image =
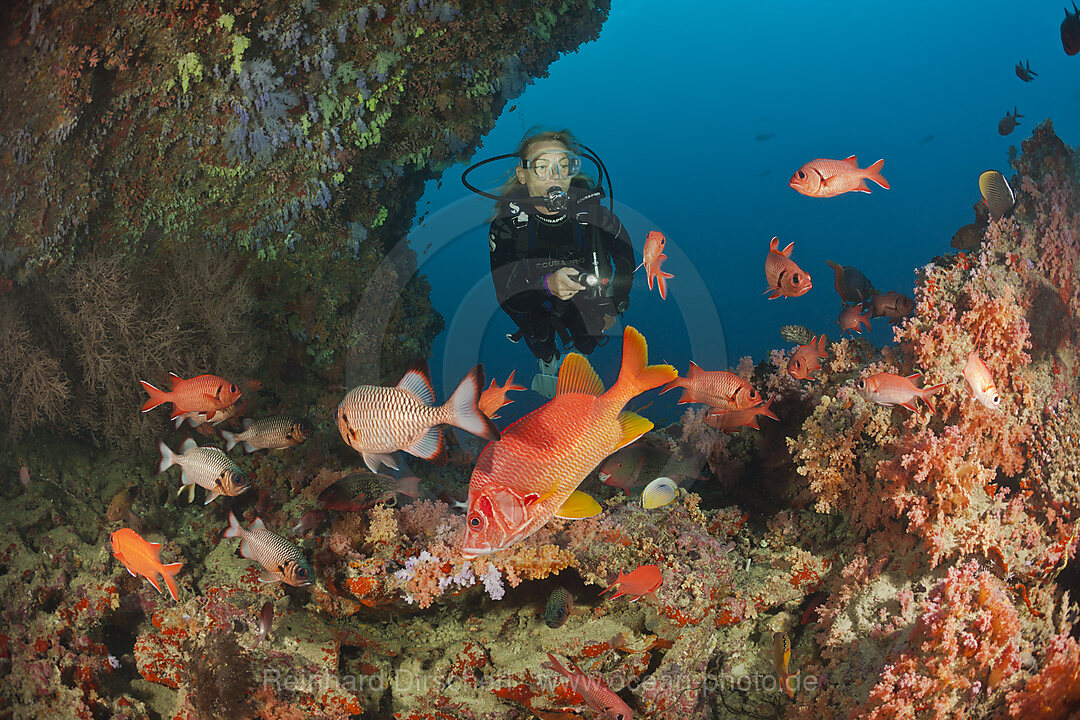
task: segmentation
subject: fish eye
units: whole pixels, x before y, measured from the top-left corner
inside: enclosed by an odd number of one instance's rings
[[[306,578],[308,574],[307,569],[301,566],[297,568],[296,575],[300,578]]]
[[[793,283],[797,285],[801,282],[799,273],[795,273],[793,276]]]
[[[865,389],[866,385],[865,381],[864,379],[860,379],[857,386],[860,390]]]
[[[797,174],[799,179],[806,179],[806,175],[803,171],[799,170]]]
[[[468,520],[469,527],[473,529],[478,529],[482,528],[484,523],[483,519],[477,514],[473,514]]]
[[[237,392],[237,387],[235,384],[231,384],[233,385],[230,385],[230,392],[234,393]]]
[[[995,394],[994,396],[993,396],[991,401],[993,405],[997,406],[1000,402],[1000,396]]]

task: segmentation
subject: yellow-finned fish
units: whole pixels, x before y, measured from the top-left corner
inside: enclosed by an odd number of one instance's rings
[[[773,652],[774,668],[784,690],[791,699],[794,695],[790,680],[798,677],[800,672],[790,673],[788,669],[791,651],[791,642],[789,636],[783,632],[775,632],[773,638]]]
[[[681,490],[672,478],[666,477],[658,477],[649,483],[642,492],[641,503],[643,509],[655,509],[671,503],[681,495]]]

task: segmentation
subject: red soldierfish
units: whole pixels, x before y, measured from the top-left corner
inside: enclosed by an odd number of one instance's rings
[[[748,382],[737,375],[727,371],[704,371],[691,360],[686,376],[674,379],[664,387],[661,393],[678,387],[683,389],[683,394],[678,403],[703,403],[720,410],[743,409],[760,405],[763,399]]]
[[[766,277],[769,287],[765,292],[771,292],[769,299],[776,299],[782,297],[799,297],[811,289],[812,283],[810,275],[801,269],[790,257],[794,242],[790,243],[780,252],[777,238],[775,236],[770,242],[770,249],[765,262],[765,269]]]
[[[859,305],[845,306],[840,312],[838,323],[841,328],[841,336],[849,330],[856,334],[861,334],[860,323],[869,331],[871,330],[869,320],[871,311],[870,307],[863,310],[863,306]]]
[[[706,424],[711,427],[726,432],[730,432],[741,427],[748,427],[760,430],[756,416],[761,415],[776,420],[780,420],[771,410],[771,403],[776,395],[771,395],[764,405],[752,408],[728,410],[718,410],[714,409],[709,412],[705,419]]]
[[[585,675],[574,663],[570,662],[571,670],[567,670],[551,652],[547,653],[549,659],[549,663],[542,663],[542,667],[553,670],[567,678],[572,690],[580,695],[591,709],[598,712],[597,720],[632,720],[633,716],[632,711],[625,702],[599,679]]]
[[[647,366],[647,346],[644,338],[633,326],[624,328],[622,362],[617,382],[607,391],[584,355],[570,353],[560,367],[556,397],[508,427],[497,442],[489,443],[479,456],[470,481],[463,552],[466,559],[502,550],[536,532],[553,517],[588,517],[600,511],[597,503],[576,488],[605,458],[650,430],[654,423],[622,409],[633,398],[676,377],[676,370],[668,365]]]
[[[647,595],[656,600],[654,592],[662,583],[663,578],[660,568],[655,565],[642,565],[625,575],[620,571],[616,581],[607,587],[601,594],[617,588],[617,592],[608,598],[610,600],[624,595],[633,596],[631,602],[635,602],[643,596]]]
[[[963,373],[968,393],[989,409],[997,408],[1001,399],[989,369],[985,363],[974,348],[968,355],[966,364]]]
[[[793,378],[801,380],[811,379],[814,373],[821,369],[820,359],[826,356],[825,348],[826,338],[823,334],[822,336],[813,338],[809,344],[798,347],[789,360],[787,370]]]
[[[449,424],[488,440],[498,440],[499,432],[491,421],[478,407],[483,376],[482,364],[475,366],[465,377],[445,404],[436,407],[426,361],[421,361],[405,374],[396,387],[359,386],[349,391],[338,406],[336,413],[338,429],[346,443],[362,454],[365,463],[372,472],[377,472],[380,464],[399,469],[391,453],[401,450],[436,463],[445,462],[445,448],[439,424]]]
[[[511,372],[506,382],[503,386],[498,386],[493,378],[488,388],[481,394],[478,405],[482,413],[492,420],[500,417],[495,413],[503,406],[514,402],[505,398],[508,391],[518,391],[525,390],[525,387],[513,383],[514,371]]]
[[[161,575],[173,599],[178,601],[178,590],[174,577],[182,567],[182,563],[174,563],[163,566],[159,558],[161,544],[148,542],[131,529],[123,528],[112,533],[111,542],[115,557],[121,561],[132,576],[142,575],[148,579],[158,592],[162,592],[157,580],[157,574]]]
[[[663,271],[659,268],[668,257],[662,253],[666,243],[666,237],[658,231],[650,231],[647,236],[643,252],[643,263],[637,267],[645,266],[649,290],[651,290],[655,278],[661,298],[666,300],[667,284],[666,280],[675,276]]]
[[[917,373],[906,377],[886,372],[883,372],[861,378],[857,386],[859,392],[866,400],[888,407],[899,405],[911,411],[916,411],[915,400],[920,398],[932,409],[930,402],[931,397],[946,387],[943,383],[920,389],[916,387],[912,382],[921,376]]]
[[[870,193],[870,189],[865,182],[868,178],[886,190],[891,186],[880,173],[884,163],[883,158],[866,168],[859,168],[855,154],[843,160],[817,159],[802,166],[789,180],[789,186],[805,196],[823,198],[836,196],[848,192],[854,191]]]
[[[150,397],[142,407],[142,411],[146,412],[166,402],[173,403],[173,411],[170,417],[175,418],[187,412],[193,411],[205,413],[206,420],[212,420],[217,412],[231,405],[242,396],[242,392],[236,385],[218,376],[212,375],[201,375],[186,380],[175,374],[170,372],[171,390],[164,391],[144,381],[139,382]]]

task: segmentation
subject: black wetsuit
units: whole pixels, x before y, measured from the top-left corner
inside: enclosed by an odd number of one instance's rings
[[[581,188],[572,188],[570,193],[586,196],[573,205],[569,213],[543,215],[534,206],[517,203],[513,194],[500,204],[500,213],[491,224],[489,233],[491,270],[497,298],[502,308],[520,329],[530,349],[537,358],[547,361],[559,355],[555,342],[556,332],[564,328],[577,352],[589,354],[603,337],[604,316],[625,312],[628,307],[634,267],[634,254],[628,233],[616,216],[600,204],[601,193],[589,193]],[[569,300],[561,300],[547,292],[544,282],[547,275],[567,266],[597,274],[603,279],[598,292],[580,291]]]

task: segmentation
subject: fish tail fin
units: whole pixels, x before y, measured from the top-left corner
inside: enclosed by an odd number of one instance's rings
[[[929,387],[926,387],[920,390],[920,396],[927,405],[936,413],[936,409],[932,401],[932,397],[941,391],[946,387],[946,383],[940,383]]]
[[[241,531],[241,527],[234,513],[230,510],[229,517],[229,527],[223,532],[223,537],[228,538],[238,537]]]
[[[867,168],[865,170],[865,177],[885,189],[890,189],[890,186],[888,182],[879,172],[883,169],[884,159],[880,159]]]
[[[162,473],[177,462],[177,457],[166,444],[164,441],[159,441],[159,449],[161,456],[158,473]]]
[[[571,677],[571,674],[554,655],[549,652],[547,654],[549,659],[549,663],[542,663],[542,667],[552,670],[566,677]]]
[[[827,260],[827,264],[837,273],[843,275],[843,267],[834,262]]]
[[[449,399],[443,407],[449,414],[448,423],[472,434],[490,441],[498,440],[500,436],[499,431],[489,418],[480,410],[478,404],[484,379],[482,364],[478,364],[464,377]]]
[[[226,430],[220,430],[221,437],[225,440],[225,451],[228,452],[237,444],[237,441],[234,433]]]
[[[167,587],[174,601],[178,601],[178,588],[175,579],[175,575],[179,572],[184,563],[174,563],[162,566],[161,573]]]
[[[139,380],[140,384],[144,390],[148,393],[149,397],[145,402],[141,408],[142,412],[146,412],[168,401],[167,392],[162,390],[147,382]]]
[[[625,398],[623,404],[631,398],[649,390],[671,382],[678,377],[677,371],[670,365],[647,365],[647,345],[645,339],[640,332],[631,326],[626,326],[623,335],[623,348],[621,369],[617,381],[608,392],[614,396]]]
[[[664,385],[664,386],[661,390],[661,394],[662,394],[672,389],[683,387],[683,383],[685,382],[684,378],[676,377]]]

